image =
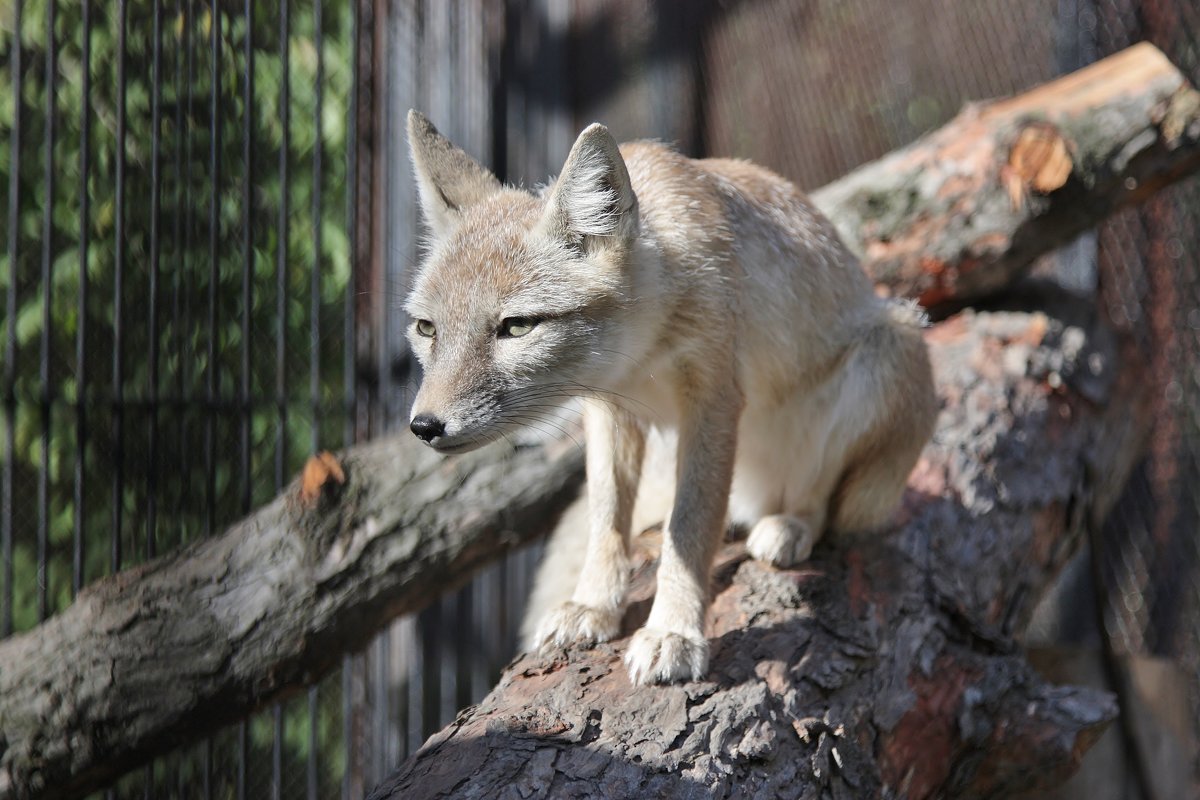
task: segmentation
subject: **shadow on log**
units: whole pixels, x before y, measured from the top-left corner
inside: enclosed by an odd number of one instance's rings
[[[1093,690],[1049,686],[1034,673],[1012,643],[1040,593],[1078,544],[1085,529],[1105,514],[1139,453],[1145,397],[1136,364],[1119,369],[1115,344],[1082,308],[1060,301],[1043,312],[964,312],[928,332],[943,405],[938,430],[915,471],[895,530],[888,535],[822,543],[804,568],[783,572],[746,558],[740,541],[728,543],[718,563],[708,633],[714,649],[709,680],[668,687],[634,687],[620,661],[626,641],[516,660],[489,697],[437,735],[371,796],[373,800],[543,797],[614,798],[950,796],[994,797],[1063,780],[1117,712],[1112,696]],[[656,535],[644,535],[628,632],[649,609]]]

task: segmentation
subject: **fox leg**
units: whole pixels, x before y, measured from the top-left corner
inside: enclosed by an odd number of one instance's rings
[[[589,535],[583,568],[571,600],[550,611],[539,624],[535,638],[539,646],[560,645],[579,640],[592,642],[609,640],[618,633],[628,581],[628,547],[632,512],[644,451],[645,435],[641,424],[626,411],[599,400],[589,399],[584,402],[584,422],[587,445],[586,459]]]
[[[632,681],[640,684],[702,678],[707,668],[708,644],[703,630],[709,598],[709,574],[714,553],[724,530],[737,441],[737,428],[742,402],[739,390],[726,386],[709,390],[706,397],[693,398],[679,430],[677,490],[673,508],[663,539],[661,559],[657,572],[657,591],[646,625],[633,635],[625,659]]]

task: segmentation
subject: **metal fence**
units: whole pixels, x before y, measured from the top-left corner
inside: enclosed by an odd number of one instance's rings
[[[753,157],[811,189],[943,123],[966,101],[1013,93],[1146,38],[1156,43],[1196,81],[1200,81],[1200,12],[1191,0],[761,0],[757,2],[298,0],[259,3],[0,0],[0,182],[8,186],[0,290],[4,291],[0,500],[0,634],[23,630],[66,606],[87,582],[215,531],[274,494],[310,451],[375,436],[403,423],[411,377],[398,302],[418,253],[419,226],[401,123],[408,107],[423,108],[444,131],[509,181],[533,183],[557,170],[580,124],[602,119],[623,139],[658,135],[689,153]],[[108,794],[171,797],[358,797],[458,709],[482,696],[512,651],[536,546],[488,569],[473,583],[394,625],[307,693],[124,778]],[[1200,502],[1193,492],[1200,478],[1200,191],[1194,179],[1113,220],[1058,256],[1079,282],[1099,284],[1108,316],[1141,337],[1161,393],[1151,453],[1097,542],[1106,637],[1120,649],[1179,657],[1200,677]]]

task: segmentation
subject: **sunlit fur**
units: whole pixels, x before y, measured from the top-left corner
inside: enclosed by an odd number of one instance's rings
[[[533,604],[541,622],[525,628],[529,646],[612,638],[618,630],[627,580],[626,554],[635,503],[669,517],[651,615],[625,651],[631,677],[639,683],[703,677],[709,649],[703,631],[712,556],[729,519],[748,526],[750,553],[784,567],[803,560],[824,530],[875,530],[887,524],[918,454],[931,433],[936,407],[919,315],[909,307],[877,298],[868,279],[830,225],[791,183],[747,161],[687,159],[660,143],[640,142],[618,147],[606,129],[595,124],[580,134],[557,181],[539,194],[504,187],[417,114],[410,113],[409,135],[422,206],[432,236],[406,307],[411,317],[432,322],[435,336],[408,333],[425,374],[411,412],[436,416],[446,429],[429,443],[443,452],[460,452],[545,420],[567,397],[583,398],[588,470],[587,507],[568,514],[541,570]],[[536,327],[518,339],[498,335],[503,319],[536,319]],[[563,573],[576,576],[570,598],[553,596]]]

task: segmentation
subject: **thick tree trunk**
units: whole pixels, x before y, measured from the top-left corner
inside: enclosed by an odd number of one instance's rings
[[[0,642],[0,798],[83,796],[125,770],[315,680],[394,616],[419,607],[507,549],[544,532],[581,480],[582,453],[572,445],[557,450],[492,448],[447,462],[405,437],[350,449],[337,460],[316,461],[284,495],[221,535],[94,584],[69,609],[34,630]],[[750,608],[762,592],[775,592],[848,632],[840,639],[765,611],[751,625],[777,620],[761,648],[793,631],[798,671],[770,681],[797,680],[796,708],[817,708],[813,687],[838,694],[826,708],[858,736],[936,749],[961,735],[982,736],[989,720],[1015,737],[1026,723],[1005,715],[1017,699],[1045,697],[1042,734],[1085,745],[1068,734],[1088,728],[1069,709],[1103,719],[1096,697],[1060,704],[1014,660],[996,661],[962,642],[998,647],[1068,548],[1053,538],[1078,526],[1066,523],[1112,493],[1103,479],[1120,477],[1133,449],[1114,450],[1114,464],[1089,475],[1085,457],[1101,414],[1074,390],[1045,389],[1077,368],[1078,387],[1096,385],[1098,409],[1133,418],[1127,392],[1109,398],[1098,379],[1085,380],[1074,339],[1041,318],[976,317],[943,325],[931,333],[951,412],[968,396],[977,404],[958,426],[940,430],[909,501],[914,520],[895,538],[825,552],[817,569],[780,576],[747,563],[715,606],[714,631],[723,638],[717,668],[737,650],[739,613],[727,607]],[[1156,51],[1137,48],[1119,58],[1138,65],[1142,79],[1089,80],[1082,95],[1069,79],[979,112],[979,121],[1012,108],[1007,136],[983,147],[986,136],[960,119],[947,129],[818,193],[826,210],[866,255],[867,268],[896,293],[918,293],[933,301],[972,297],[1008,282],[1034,256],[1097,220],[1119,205],[1196,167],[1200,101]],[[1011,121],[1051,116],[1068,94],[1077,131],[1064,146],[1076,171],[1055,191],[1063,166],[1053,135],[1045,156],[1039,130]],[[898,687],[907,679],[912,702],[874,711],[867,729],[859,724],[870,709],[849,687],[875,691],[888,674]],[[858,773],[891,783],[904,759],[861,739],[837,753],[884,754]],[[916,653],[887,652],[891,627],[919,624],[933,637]],[[976,208],[1017,207],[995,227],[982,225]],[[721,742],[713,740],[713,761],[688,744],[695,764],[725,764]],[[807,733],[818,753],[831,754],[834,741],[816,726]],[[919,657],[923,672],[910,674],[884,664]],[[999,668],[1026,686],[1002,697]],[[679,733],[709,730],[704,712]],[[1134,136],[1114,153],[1113,127]],[[893,175],[882,194],[863,182]],[[608,663],[609,681],[624,681],[622,670]],[[408,771],[435,769],[427,755]],[[760,752],[753,734],[747,734],[745,753]],[[919,770],[907,781],[937,782]],[[1007,324],[1017,332],[1007,338],[995,328]]]
[[[746,558],[741,543],[728,543],[718,563],[708,633],[714,652],[708,680],[673,687],[633,687],[621,661],[626,641],[543,656],[521,656],[483,703],[462,713],[372,795],[373,800],[543,797],[600,798],[997,797],[1063,779],[1117,711],[1106,692],[1050,686],[1036,676],[1011,644],[1041,591],[1074,549],[1085,527],[1107,512],[1137,455],[1144,390],[1127,364],[1116,383],[1117,355],[1103,331],[1070,324],[1064,307],[1046,313],[964,313],[928,333],[943,406],[937,434],[918,464],[894,533],[820,544],[803,568],[783,572]],[[651,597],[655,535],[650,535],[634,598]],[[640,601],[625,621],[631,630],[648,611]]]

